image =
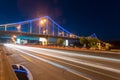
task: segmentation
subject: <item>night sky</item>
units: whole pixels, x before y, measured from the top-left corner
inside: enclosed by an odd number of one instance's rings
[[[97,37],[103,40],[120,40],[120,0],[80,0],[0,0],[0,24],[10,23],[15,22],[26,20],[48,15],[49,16],[52,18],[62,26],[66,29],[75,34],[81,36],[88,36],[92,34],[92,33],[96,33]]]

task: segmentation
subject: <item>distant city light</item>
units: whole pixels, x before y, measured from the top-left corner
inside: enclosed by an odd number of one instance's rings
[[[18,37],[16,43],[19,44],[21,43],[20,39]]]
[[[65,44],[66,42],[66,46],[68,46],[68,40],[66,40]]]
[[[16,27],[17,29],[19,33],[21,30],[21,26],[19,25]]]
[[[42,44],[43,45],[47,45],[47,39],[45,38],[40,37],[39,40]]]

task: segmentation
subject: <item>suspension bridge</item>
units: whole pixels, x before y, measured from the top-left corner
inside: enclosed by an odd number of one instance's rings
[[[71,39],[75,39],[79,38],[78,36],[70,32],[61,26],[51,18],[49,16],[45,16],[43,17],[37,18],[30,20],[29,20],[18,22],[5,24],[1,24],[0,27],[0,35],[2,35],[2,37],[10,37],[14,35],[22,39],[24,38],[28,39],[28,38],[33,40],[37,38],[38,40],[40,37],[49,38],[47,37],[52,38],[56,38]]]

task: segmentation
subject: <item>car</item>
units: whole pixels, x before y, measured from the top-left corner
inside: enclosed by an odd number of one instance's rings
[[[19,80],[33,80],[32,74],[30,72],[25,66],[19,64],[16,64],[12,65],[12,67],[18,79]]]

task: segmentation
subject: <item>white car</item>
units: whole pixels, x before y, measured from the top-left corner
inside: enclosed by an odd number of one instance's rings
[[[12,67],[18,79],[19,80],[33,80],[32,74],[30,72],[25,66],[17,64],[13,64],[15,65],[12,65]]]

